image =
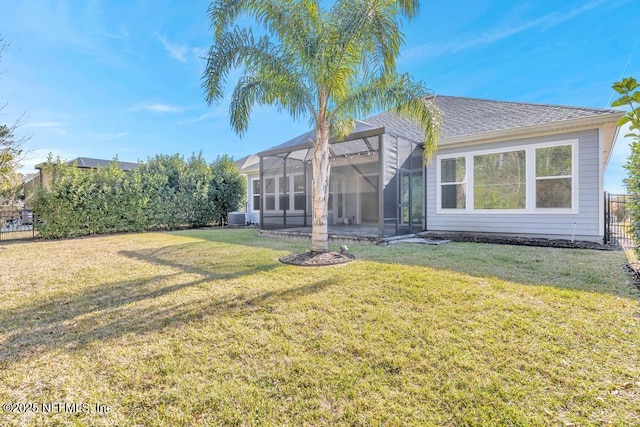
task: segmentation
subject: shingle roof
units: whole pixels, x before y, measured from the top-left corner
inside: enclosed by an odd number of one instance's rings
[[[77,163],[77,166],[81,168],[89,168],[93,169],[106,167],[114,161],[112,160],[95,159],[93,158],[79,157],[69,161],[66,163],[72,164]],[[128,171],[134,170],[139,167],[139,163],[117,161],[121,170]]]
[[[257,154],[260,156],[264,156],[307,148],[310,148],[316,136],[314,130],[311,130],[292,139],[282,144],[270,148]],[[380,127],[360,121],[357,121],[355,129],[352,132],[344,141],[360,138],[363,135],[381,133]]]
[[[621,114],[619,110],[589,108],[555,105],[499,101],[449,96],[436,96],[434,101],[443,114],[442,139],[501,131],[513,130],[525,127],[547,124],[569,120],[613,114]],[[395,133],[418,141],[422,140],[422,135],[417,126],[407,120],[400,118],[389,112],[384,112],[364,120],[365,122],[385,127],[388,133]]]
[[[242,171],[246,171],[256,169],[254,170],[259,170],[259,166],[260,158],[255,155],[250,155],[242,158],[234,162],[238,169]]]
[[[619,110],[590,108],[557,105],[499,101],[471,98],[438,95],[433,100],[443,114],[443,122],[440,140],[459,137],[475,137],[479,135],[502,131],[513,131],[534,126],[557,123],[579,119],[608,116],[608,120],[616,119],[624,114]],[[384,127],[385,133],[400,136],[418,142],[423,141],[423,134],[417,125],[390,112],[383,112],[358,122],[354,134],[363,131],[372,130]],[[309,131],[284,143],[261,152],[261,156],[304,146],[310,146],[311,141],[315,140],[314,131]]]

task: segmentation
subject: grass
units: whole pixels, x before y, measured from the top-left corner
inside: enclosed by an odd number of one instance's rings
[[[624,253],[463,243],[432,246],[402,244],[389,247],[352,246],[357,261],[337,267],[302,268],[278,264],[277,257],[307,248],[307,243],[255,237],[255,231],[200,230],[11,244],[0,248],[0,402],[35,403],[39,412],[0,413],[0,425],[157,425],[161,426],[274,425],[640,425],[640,299],[624,274]],[[42,413],[40,403],[87,403],[90,412]],[[110,405],[110,413],[96,413],[95,404]]]

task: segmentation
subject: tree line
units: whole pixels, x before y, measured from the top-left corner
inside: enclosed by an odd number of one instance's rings
[[[200,227],[225,224],[227,213],[238,209],[245,200],[245,182],[231,158],[226,155],[220,156],[209,165],[200,153],[185,160],[181,155],[158,155],[139,165],[137,169],[127,172],[120,168],[116,159],[106,167],[88,171],[58,159],[49,158],[41,172],[50,182],[38,189],[33,202],[33,207],[38,219],[36,225],[43,238],[75,237],[84,235]]]

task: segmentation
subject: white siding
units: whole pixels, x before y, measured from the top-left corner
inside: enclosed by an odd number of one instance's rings
[[[463,148],[443,148],[438,151],[438,155],[464,154],[470,151],[497,149],[510,149],[531,144],[546,143],[571,139],[578,139],[577,189],[578,197],[578,210],[576,214],[496,213],[471,212],[465,213],[438,213],[436,196],[437,192],[436,161],[432,161],[427,167],[426,178],[426,228],[430,231],[482,232],[524,236],[571,239],[575,227],[575,239],[602,242],[602,237],[600,226],[600,192],[599,138],[597,129],[584,131],[510,141]]]
[[[252,181],[255,179],[259,179],[259,172],[254,172],[256,173],[247,174],[247,198],[246,205],[247,221],[254,224],[260,224],[260,210],[252,210],[253,204],[253,190]]]

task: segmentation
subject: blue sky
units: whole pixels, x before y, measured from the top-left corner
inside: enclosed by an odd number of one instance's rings
[[[271,108],[255,109],[248,133],[241,139],[230,129],[226,102],[210,107],[205,104],[201,81],[205,55],[212,37],[207,16],[208,1],[121,1],[115,0],[57,1],[1,0],[0,32],[9,44],[0,65],[0,99],[9,103],[0,113],[0,122],[11,122],[24,112],[25,123],[19,132],[30,135],[31,158],[24,162],[23,171],[32,171],[33,165],[45,159],[49,152],[67,159],[81,156],[134,161],[158,154],[202,152],[209,161],[224,152],[238,158],[278,144],[307,130],[307,121],[297,122]],[[601,108],[608,106],[613,98],[611,84],[623,75],[640,77],[640,47],[634,19],[640,11],[638,0],[559,1],[555,0],[512,1],[464,0],[456,2],[434,0],[422,2],[419,18],[403,26],[406,40],[399,63],[400,71],[408,71],[438,94],[526,102],[559,104]],[[618,139],[605,179],[606,188],[615,192],[623,191],[622,181],[629,142]],[[229,79],[229,94],[235,81]]]

